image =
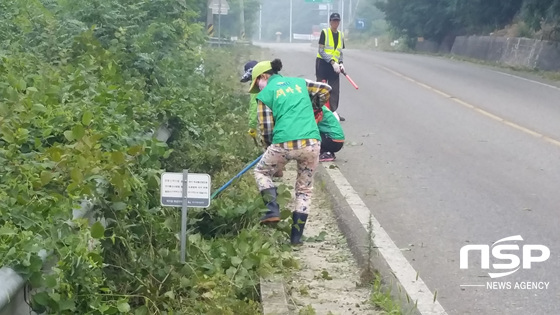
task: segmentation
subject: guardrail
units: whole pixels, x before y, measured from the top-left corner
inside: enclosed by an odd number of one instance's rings
[[[0,270],[0,315],[24,315],[35,314],[31,309],[28,302],[25,298],[27,293],[24,279],[12,269],[7,267],[2,267]],[[85,199],[81,201],[80,207],[72,210],[73,220],[83,218],[87,218],[93,221],[91,210],[93,207],[93,203],[89,200]],[[38,253],[44,263],[49,255],[44,249]]]
[[[0,270],[0,315],[17,315],[30,314],[31,310],[27,303],[20,303],[25,302],[24,295],[24,282],[23,278],[10,268],[2,267]]]
[[[211,46],[231,45],[247,45],[251,44],[251,41],[243,40],[232,40],[224,38],[210,37],[207,39],[207,43]]]

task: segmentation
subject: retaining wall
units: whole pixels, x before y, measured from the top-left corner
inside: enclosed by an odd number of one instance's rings
[[[492,61],[512,66],[551,71],[560,71],[560,42],[555,42],[524,38],[513,38],[490,36],[457,36],[451,49],[452,54],[483,60]]]

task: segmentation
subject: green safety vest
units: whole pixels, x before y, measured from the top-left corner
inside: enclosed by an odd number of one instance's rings
[[[334,38],[332,30],[329,28],[321,30],[325,33],[325,43],[324,52],[328,55],[330,59],[325,61],[329,62],[333,58],[337,63],[340,57],[343,44],[343,33],[340,31],[338,31],[339,35],[339,39],[336,47],[334,47]],[[318,58],[322,58],[319,52],[317,55]]]
[[[270,108],[273,114],[274,120],[273,138],[272,143],[277,144],[295,140],[314,139],[321,140],[317,124],[315,120],[312,104],[308,93],[307,84],[304,78],[285,77],[275,74],[268,79],[268,83],[264,89],[258,93],[257,98]]]
[[[251,93],[250,96],[250,100],[249,109],[248,114],[249,112],[249,127],[255,129],[259,128],[258,127],[257,118],[257,102],[256,98],[257,94]]]
[[[322,109],[323,113],[323,119],[319,122],[318,127],[320,132],[325,134],[332,139],[341,141],[345,139],[344,133],[341,126],[339,121],[336,118],[332,111],[325,106],[324,105]]]

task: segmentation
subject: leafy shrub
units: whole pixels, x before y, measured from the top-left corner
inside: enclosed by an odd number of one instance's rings
[[[245,53],[240,49],[214,50],[204,47],[202,28],[193,22],[196,14],[191,8],[200,6],[200,1],[157,0],[144,2],[111,0],[43,1],[12,0],[0,3],[0,197],[0,265],[14,267],[33,287],[32,306],[37,311],[52,314],[110,314],[123,313],[146,314],[257,314],[258,308],[256,288],[259,276],[291,264],[291,257],[284,249],[285,229],[268,230],[256,225],[264,207],[250,177],[239,181],[207,209],[189,209],[188,263],[180,264],[178,240],[180,211],[159,205],[159,176],[162,171],[179,171],[187,167],[191,172],[211,173],[215,188],[235,174],[260,153],[245,136],[247,95],[239,89],[237,65]],[[153,133],[163,124],[173,131],[167,144],[156,140]],[[72,219],[73,210],[90,206],[94,218]],[[281,202],[286,203],[290,195],[285,191]]]

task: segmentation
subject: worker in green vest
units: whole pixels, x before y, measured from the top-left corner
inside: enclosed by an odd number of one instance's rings
[[[321,137],[315,117],[314,106],[320,109],[327,102],[330,92],[330,86],[326,84],[295,77],[284,77],[278,73],[282,67],[281,59],[260,62],[252,69],[252,84],[249,93],[257,93],[257,120],[263,142],[266,146],[266,151],[256,167],[254,172],[257,185],[265,203],[268,209],[260,221],[265,224],[280,221],[280,209],[277,199],[277,190],[272,180],[272,175],[291,160],[297,161],[297,177],[295,187],[296,202],[292,215],[293,221],[290,240],[293,245],[299,245],[309,213],[313,186],[313,175],[319,162],[320,146]],[[312,98],[320,101],[312,103]]]
[[[257,144],[257,99],[256,101],[257,94],[252,93],[254,94],[250,94],[250,100],[248,113],[249,127],[248,133],[254,140]],[[239,81],[243,83],[251,81],[252,72],[253,68],[258,62],[254,60],[249,60],[244,66],[244,73]],[[277,177],[283,177],[283,169],[280,169],[272,176]]]
[[[342,49],[345,48],[343,32],[339,31],[338,29],[341,19],[339,13],[332,13],[329,18],[330,27],[322,30],[318,44],[318,52],[316,60],[316,75],[317,81],[328,83],[332,88],[328,106],[333,113],[342,121],[346,121],[344,117],[338,115],[340,83],[339,74],[345,70],[343,64],[343,54]]]
[[[335,153],[341,150],[343,146],[345,138],[344,133],[339,121],[329,109],[325,106],[323,106],[322,111],[323,115],[321,120],[319,121],[318,126],[321,138],[321,147],[319,161],[322,162],[334,161],[336,158]]]
[[[248,115],[249,123],[249,128],[250,128],[248,132],[252,137],[256,137],[257,121],[257,117],[256,113],[257,111],[257,107],[256,94],[250,94],[250,99]],[[239,81],[243,83],[251,81],[252,69],[258,62],[254,60],[249,60],[244,66],[244,73]]]

